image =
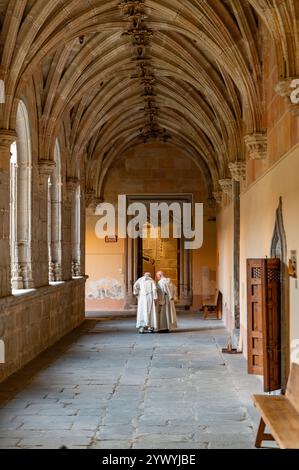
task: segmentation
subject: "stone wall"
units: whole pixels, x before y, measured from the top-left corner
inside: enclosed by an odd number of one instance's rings
[[[84,321],[85,313],[84,297],[85,277],[48,286],[22,294],[1,299],[0,316],[0,333],[5,346],[5,364],[0,364],[0,382],[22,367],[43,351],[53,344]]]
[[[202,249],[192,250],[191,256],[192,270],[193,309],[198,310],[205,303],[211,302],[215,296],[216,267],[217,263],[216,254],[216,225],[214,221],[215,207],[209,205],[211,193],[211,189],[199,165],[182,151],[169,144],[155,143],[139,144],[122,156],[111,168],[108,175],[103,194],[104,201],[117,205],[118,195],[159,195],[163,198],[170,194],[174,195],[191,194],[195,203],[204,203],[204,243]],[[86,272],[89,277],[86,293],[86,306],[88,311],[109,310],[121,310],[124,306],[124,299],[114,298],[108,294],[108,297],[102,298],[102,292],[112,284],[116,290],[124,288],[126,267],[126,246],[120,238],[117,243],[108,243],[96,237],[95,227],[99,217],[88,212],[86,230]],[[161,268],[165,269],[165,266],[158,266],[157,270]],[[169,275],[176,277],[170,271]],[[100,285],[103,289],[95,288]]]

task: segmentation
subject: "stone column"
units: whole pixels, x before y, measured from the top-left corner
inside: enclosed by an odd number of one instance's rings
[[[38,189],[38,198],[39,216],[37,220],[38,225],[36,234],[37,238],[37,255],[34,259],[34,263],[35,279],[34,283],[35,287],[47,286],[49,282],[49,240],[48,236],[49,230],[49,223],[51,214],[49,212],[49,179],[55,167],[55,162],[50,160],[39,160],[38,165],[39,186]]]
[[[51,219],[51,249],[50,264],[49,268],[50,272],[50,281],[56,282],[62,280],[61,255],[62,257],[61,248],[61,215],[62,217],[61,208],[61,192],[62,186],[60,174],[58,177],[51,179],[50,188],[50,207],[49,207]]]
[[[31,238],[32,230],[32,164],[28,161],[18,161],[17,168],[17,221],[16,234],[17,256],[17,261],[16,272],[18,276],[16,288],[20,288],[29,289],[34,287],[32,272],[32,242]],[[19,281],[21,281],[19,285],[18,284]]]
[[[83,189],[80,192],[80,248],[79,246],[80,254],[80,273],[83,277],[85,274],[85,269],[86,248],[85,250],[86,244],[86,207],[85,194],[83,190]],[[81,184],[81,188],[83,188],[83,186],[82,181]]]
[[[16,139],[16,134],[14,131],[4,130],[0,130],[0,298],[11,295],[11,271],[10,248],[10,156],[10,146]]]
[[[73,197],[71,184],[66,184],[65,189],[62,193],[62,201],[63,199],[61,210],[61,278],[64,282],[72,279],[72,233],[71,220],[72,216],[71,212],[72,208],[72,197]]]
[[[69,177],[67,180],[67,190],[68,194],[70,211],[71,219],[71,244],[72,266],[72,276],[78,276],[80,273],[80,263],[79,244],[80,240],[79,235],[79,228],[77,225],[78,216],[77,211],[77,189],[79,185],[79,179],[74,177]]]
[[[246,161],[238,161],[233,163],[229,164],[229,168],[232,178],[232,192],[234,217],[234,226],[233,249],[234,256],[233,263],[234,271],[233,275],[234,285],[234,309],[233,336],[232,334],[234,348],[238,348],[240,333],[240,194],[241,184],[246,178]]]
[[[240,182],[233,179],[233,195],[234,217],[234,271],[233,275],[234,283],[234,327],[237,332],[237,336],[239,336],[240,324]]]

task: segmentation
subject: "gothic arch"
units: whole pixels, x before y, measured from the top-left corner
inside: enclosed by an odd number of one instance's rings
[[[12,286],[14,288],[30,288],[33,286],[32,273],[32,175],[32,162],[31,131],[29,117],[25,103],[20,101],[17,109],[16,122],[16,131],[17,135],[15,153],[11,162],[12,179],[11,186],[11,203],[12,211],[11,222]]]

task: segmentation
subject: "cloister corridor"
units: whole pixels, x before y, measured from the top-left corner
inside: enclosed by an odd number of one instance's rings
[[[201,449],[254,449],[261,467],[271,466],[268,454],[259,448],[299,449],[299,182],[299,0],[0,0],[0,449],[105,449],[82,454],[99,456],[111,448],[130,455],[144,454],[133,449],[186,449],[200,449],[196,454],[214,455]],[[274,455],[274,467],[280,462]]]
[[[247,375],[245,360],[242,355],[230,356],[222,354],[221,349],[227,344],[226,332],[221,321],[204,321],[200,315],[182,313],[179,317],[179,327],[176,332],[168,335],[158,334],[141,336],[136,333],[133,317],[100,316],[96,318],[87,318],[84,324],[63,339],[5,382],[0,387],[0,448],[59,448],[64,445],[70,448],[113,449],[129,449],[152,448],[157,449],[254,448],[255,432],[259,417],[251,402],[250,394],[262,391],[262,383],[257,377]]]

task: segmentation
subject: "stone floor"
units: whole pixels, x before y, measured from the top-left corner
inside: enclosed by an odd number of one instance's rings
[[[57,448],[63,445],[73,448],[102,448],[107,449],[124,448],[172,448],[176,449],[193,448],[253,448],[258,416],[250,401],[250,393],[261,392],[261,381],[256,377],[247,375],[245,360],[240,356],[223,356],[220,348],[226,344],[226,333],[220,321],[203,321],[199,316],[183,314],[180,319],[180,328],[175,334],[143,335],[136,334],[133,318],[106,318],[88,319],[81,328],[65,338],[6,382],[0,385],[0,448]]]

